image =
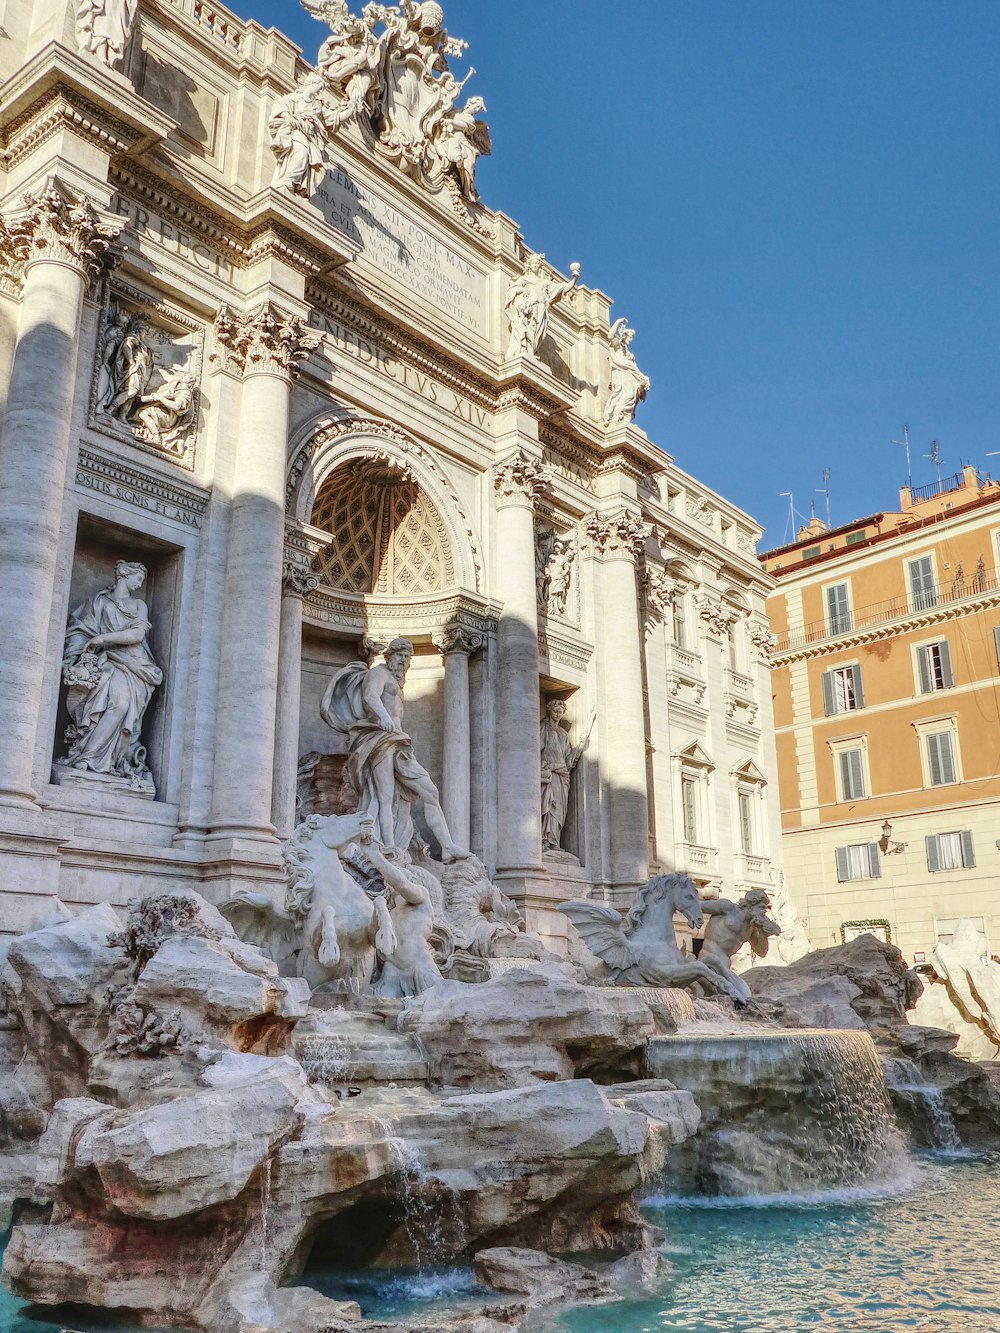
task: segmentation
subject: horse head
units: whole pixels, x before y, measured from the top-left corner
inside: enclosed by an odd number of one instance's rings
[[[700,929],[705,921],[697,886],[688,875],[675,875],[665,877],[672,882],[673,910],[683,916],[692,930]]]
[[[662,904],[668,924],[676,911],[682,914],[692,930],[697,930],[702,926],[704,919],[697,887],[688,875],[681,874],[655,876],[641,887],[627,916],[627,929],[634,929],[642,926],[650,908],[657,904]]]

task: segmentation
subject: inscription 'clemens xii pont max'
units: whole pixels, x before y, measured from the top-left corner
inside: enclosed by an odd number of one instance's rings
[[[361,245],[363,258],[403,286],[411,297],[423,298],[450,318],[487,338],[486,277],[405,215],[337,169],[330,170],[313,198],[321,207],[327,221]]]

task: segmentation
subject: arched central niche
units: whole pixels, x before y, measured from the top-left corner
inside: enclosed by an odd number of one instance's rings
[[[311,524],[332,534],[332,541],[314,558],[314,570],[327,586],[359,593],[414,596],[446,590],[457,585],[456,569],[447,532],[439,511],[408,469],[389,461],[361,458],[343,463],[332,472],[318,490],[311,515]]]

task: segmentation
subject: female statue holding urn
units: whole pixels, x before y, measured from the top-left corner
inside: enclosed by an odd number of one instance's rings
[[[61,765],[126,779],[133,787],[148,790],[153,786],[140,736],[142,720],[154,688],[164,679],[150,652],[147,639],[150,627],[146,603],[132,595],[144,582],[147,570],[141,563],[122,560],[115,565],[115,584],[83,602],[70,616],[64,646],[63,677],[68,687],[67,706],[73,723],[65,733],[71,748]]]

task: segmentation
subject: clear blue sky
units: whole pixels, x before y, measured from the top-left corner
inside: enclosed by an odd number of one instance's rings
[[[527,241],[562,269],[580,259],[583,280],[609,293],[638,332],[632,349],[654,385],[636,420],[680,464],[766,524],[764,548],[785,538],[789,489],[804,513],[830,467],[833,523],[895,505],[905,470],[903,452],[888,443],[910,424],[915,484],[935,479],[925,453],[936,436],[948,471],[967,459],[1000,475],[1000,388],[1000,1],[984,0],[596,0],[444,0],[448,30],[471,43],[457,69],[477,68],[469,87],[486,98],[495,155],[478,167],[483,199],[518,220]],[[238,13],[281,28],[313,59],[326,30],[290,0],[236,0]]]

